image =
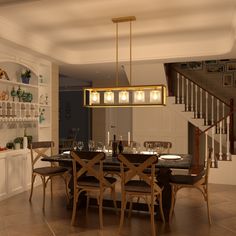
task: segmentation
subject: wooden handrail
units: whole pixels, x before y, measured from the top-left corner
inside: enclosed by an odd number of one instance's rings
[[[175,68],[173,68],[173,70],[183,76],[194,84],[196,85],[204,91],[211,95],[212,96],[213,96],[223,103],[227,106],[230,107],[230,105],[231,104],[227,103],[220,98],[218,97],[214,94],[208,91],[195,82],[187,76],[183,74],[183,73],[179,71]]]
[[[236,109],[232,109],[234,110],[230,112],[219,120],[215,122],[213,123],[215,124],[213,124],[209,127],[206,129],[202,131],[200,131],[200,135],[201,135],[209,130],[215,126],[223,120],[227,118],[227,117],[232,115],[232,114],[236,112]]]

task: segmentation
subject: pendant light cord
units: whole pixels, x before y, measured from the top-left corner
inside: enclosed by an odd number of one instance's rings
[[[132,85],[132,21],[130,21],[130,85]]]
[[[119,78],[118,73],[118,21],[116,24],[116,87],[118,87],[118,78],[119,80],[118,76]]]

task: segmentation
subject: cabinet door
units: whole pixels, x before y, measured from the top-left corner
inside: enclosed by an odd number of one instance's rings
[[[6,158],[0,158],[0,199],[4,199],[6,197],[7,193],[7,186],[6,171]]]
[[[17,154],[15,155],[9,156],[7,160],[7,174],[8,190],[8,194],[9,196],[24,191],[24,170],[25,164],[24,166],[25,160],[25,155],[21,154]]]

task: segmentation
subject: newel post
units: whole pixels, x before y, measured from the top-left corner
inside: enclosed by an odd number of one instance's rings
[[[234,151],[234,99],[231,98],[230,101],[230,114],[231,112],[230,119],[230,130],[229,128],[230,132],[229,134],[230,148],[230,153],[232,154]]]

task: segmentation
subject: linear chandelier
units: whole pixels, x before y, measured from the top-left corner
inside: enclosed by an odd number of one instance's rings
[[[127,86],[123,87],[118,86],[118,65],[119,67],[118,58],[118,27],[119,23],[126,22],[130,22],[130,85],[132,81],[132,21],[136,20],[136,16],[130,16],[126,17],[113,18],[112,20],[116,25],[116,87],[100,87],[84,88],[84,106],[92,108],[117,107],[135,107],[166,106],[166,86],[161,84],[159,85],[153,85]]]

